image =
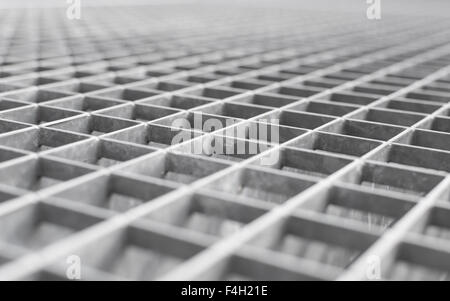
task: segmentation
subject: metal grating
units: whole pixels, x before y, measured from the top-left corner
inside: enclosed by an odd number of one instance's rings
[[[374,257],[380,261],[382,279],[411,280],[441,280],[450,278],[450,190],[450,33],[449,20],[399,17],[372,23],[353,15],[242,7],[201,7],[163,5],[147,7],[110,7],[84,8],[82,20],[68,21],[63,8],[0,9],[0,280],[29,280],[66,279],[67,257],[74,254],[81,258],[83,280],[238,280],[365,280]],[[230,132],[267,121],[276,118],[280,141],[228,138]],[[195,154],[191,148],[213,138],[232,148],[238,143],[258,149],[257,154]],[[198,112],[222,121],[225,128],[208,129],[193,120]],[[173,127],[173,121],[184,117],[193,128],[181,130]],[[182,131],[189,140],[172,146],[172,138]],[[263,159],[278,154],[277,164],[263,165]]]

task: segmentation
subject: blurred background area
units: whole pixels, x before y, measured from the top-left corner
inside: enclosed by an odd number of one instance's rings
[[[312,10],[361,13],[364,18],[368,5],[367,0],[263,0],[81,0],[82,6],[93,6],[144,5],[178,5],[183,4],[217,6],[249,6],[281,8],[293,8],[305,10]],[[448,16],[450,9],[450,1],[442,0],[381,0],[382,12],[385,15],[425,15]],[[21,7],[45,7],[66,6],[68,5],[66,0],[0,0],[0,8]]]

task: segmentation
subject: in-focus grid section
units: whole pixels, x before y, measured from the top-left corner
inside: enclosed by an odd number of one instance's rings
[[[67,258],[74,255],[81,259],[84,280],[373,280],[435,280],[450,280],[450,102],[450,29],[448,19],[396,17],[373,23],[354,15],[255,7],[159,5],[135,7],[84,7],[81,20],[68,20],[64,8],[0,9],[0,228],[0,280],[67,280]],[[373,264],[379,264],[380,275],[372,272]]]

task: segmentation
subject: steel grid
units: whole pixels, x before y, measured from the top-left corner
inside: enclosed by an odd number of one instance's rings
[[[448,19],[410,19],[403,17],[372,23],[352,15],[284,10],[230,8],[219,11],[206,5],[201,14],[197,9],[161,5],[157,7],[87,8],[81,20],[67,21],[63,9],[0,10],[0,228],[0,280],[31,280],[66,279],[67,257],[75,254],[82,259],[82,280],[367,280],[368,261],[379,258],[382,279],[420,280],[441,280],[450,278],[449,216],[450,158],[450,32]],[[201,146],[210,138],[234,149],[239,142],[249,149],[256,145],[257,154],[193,154],[192,146]],[[232,133],[260,125],[277,129],[280,141],[231,137]],[[204,129],[204,123],[196,124],[194,118],[199,114],[220,120],[224,128]],[[172,122],[183,117],[192,128],[177,130]],[[173,145],[173,137],[182,131],[189,140]],[[264,159],[276,154],[280,160],[270,165],[263,164]],[[279,125],[267,123],[272,117],[279,120]]]

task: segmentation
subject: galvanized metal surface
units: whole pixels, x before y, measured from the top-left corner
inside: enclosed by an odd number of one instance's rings
[[[159,5],[150,7],[84,8],[82,20],[67,21],[64,8],[0,10],[0,280],[66,279],[68,255],[80,256],[83,280],[208,280],[231,279],[280,280],[368,280],[379,262],[382,279],[441,280],[450,278],[450,214],[449,197],[450,177],[450,27],[447,19],[396,17],[373,23],[354,15],[236,7],[221,8]],[[233,131],[262,124],[273,118],[278,119],[279,140],[226,137]],[[213,137],[234,149],[242,141],[247,150],[256,145],[257,153],[194,154],[193,149]],[[182,130],[190,140],[173,145],[173,137],[181,131],[171,124],[178,118],[185,118],[192,128]],[[209,129],[193,120],[200,111],[204,118],[217,118],[226,128]],[[265,159],[276,154],[280,159],[267,166]]]

